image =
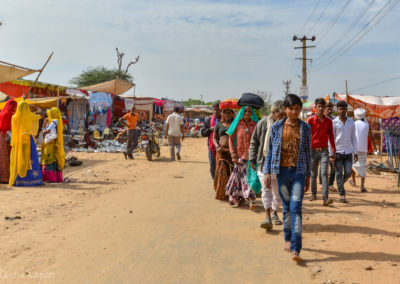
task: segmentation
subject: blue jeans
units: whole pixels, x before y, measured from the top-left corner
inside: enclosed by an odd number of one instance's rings
[[[317,195],[317,185],[318,167],[319,161],[320,163],[320,176],[322,180],[323,190],[323,200],[327,200],[328,198],[329,193],[328,188],[328,178],[329,158],[329,154],[328,150],[318,151],[312,150],[311,153],[311,190],[313,195]]]
[[[277,175],[278,191],[282,201],[284,229],[284,238],[285,242],[291,242],[290,251],[300,252],[302,245],[302,203],[304,195],[305,183],[305,176],[296,173],[296,167],[280,167],[280,173]]]
[[[338,154],[337,152],[336,157],[335,165],[336,173],[336,178],[338,189],[339,192],[341,196],[345,196],[345,194],[344,183],[351,177],[352,173],[352,161],[353,159],[352,154]]]
[[[216,165],[216,157],[214,156],[212,151],[210,150],[209,149],[208,154],[210,166],[210,171],[212,179],[214,180]]]

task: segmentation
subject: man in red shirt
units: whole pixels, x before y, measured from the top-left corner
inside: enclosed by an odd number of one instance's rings
[[[315,107],[317,111],[316,115],[309,118],[307,121],[311,128],[312,134],[311,166],[311,182],[312,196],[310,200],[313,201],[317,199],[317,185],[318,167],[319,161],[321,164],[320,168],[323,188],[323,205],[327,206],[333,203],[333,199],[329,199],[328,182],[328,171],[330,159],[334,161],[336,154],[336,150],[333,129],[332,120],[325,116],[324,112],[325,110],[326,104],[325,99],[319,98],[315,100]],[[329,158],[328,139],[333,151],[333,156]]]

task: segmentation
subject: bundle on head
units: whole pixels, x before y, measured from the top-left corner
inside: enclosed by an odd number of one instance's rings
[[[256,109],[260,109],[260,108],[264,107],[264,100],[259,96],[255,94],[251,93],[243,93],[241,97],[238,102],[238,105],[241,106],[250,106]]]

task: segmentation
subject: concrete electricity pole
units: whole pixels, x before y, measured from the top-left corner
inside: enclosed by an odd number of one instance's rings
[[[287,81],[283,81],[283,83],[285,87],[286,91],[285,92],[285,96],[287,96],[290,92],[290,88],[291,80],[285,80]]]
[[[307,60],[313,61],[312,60],[307,58],[306,53],[307,48],[314,48],[317,46],[307,46],[306,43],[307,40],[315,41],[316,37],[312,36],[311,38],[306,38],[308,37],[304,36],[302,38],[298,38],[295,34],[293,37],[293,41],[294,41],[298,40],[302,42],[302,46],[300,47],[295,47],[295,49],[302,49],[302,58],[295,58],[302,60],[302,86],[300,92],[300,96],[303,100],[307,100],[308,96],[307,75]]]

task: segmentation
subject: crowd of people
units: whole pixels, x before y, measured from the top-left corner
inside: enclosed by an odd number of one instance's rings
[[[39,114],[40,110],[24,101],[18,103],[11,99],[6,104],[0,114],[0,182],[9,184],[9,186],[35,186],[43,184],[43,182],[63,182],[62,170],[65,164],[65,158],[63,132],[63,123],[60,110],[55,107],[48,110],[46,117]],[[43,134],[43,141],[41,145],[41,153],[40,160],[36,145],[39,128],[39,121],[42,125],[41,130]]]
[[[339,202],[347,203],[345,183],[353,176],[351,183],[355,186],[355,173],[361,177],[361,192],[366,192],[365,181],[366,163],[370,133],[365,110],[360,108],[354,110],[356,122],[347,116],[348,109],[347,102],[339,101],[336,105],[338,116],[332,117],[334,105],[321,98],[315,100],[316,113],[304,121],[300,118],[303,104],[298,95],[288,94],[285,99],[273,102],[270,116],[262,118],[252,105],[242,105],[237,114],[235,109],[222,107],[217,104],[213,106],[214,112],[213,116],[207,119],[201,132],[207,139],[211,177],[214,181],[215,199],[228,202],[232,207],[237,207],[248,201],[250,211],[257,208],[255,201],[260,192],[266,216],[259,226],[265,230],[272,230],[274,225],[283,225],[284,239],[284,249],[291,253],[291,258],[297,262],[301,262],[300,253],[302,246],[302,212],[304,193],[311,189],[311,201],[318,200],[317,183],[322,184],[322,206],[329,206],[335,201],[328,196],[330,192],[339,192]],[[280,205],[283,209],[282,222],[278,215]],[[338,190],[333,186],[335,178]]]
[[[356,182],[355,178],[356,172],[361,178],[361,192],[366,192],[365,183],[367,154],[370,150],[368,143],[371,133],[366,117],[366,111],[360,108],[353,111],[357,122],[347,116],[348,109],[347,102],[339,101],[336,105],[338,116],[332,117],[334,105],[321,98],[315,100],[316,113],[304,121],[300,119],[303,103],[297,95],[289,94],[284,99],[273,102],[270,116],[262,118],[257,106],[251,104],[241,105],[240,109],[214,104],[214,115],[206,120],[201,131],[202,136],[208,137],[207,142],[211,177],[214,181],[215,199],[228,202],[232,207],[238,207],[247,202],[250,210],[257,210],[256,199],[260,195],[265,211],[265,218],[259,226],[268,231],[283,224],[285,250],[291,253],[292,259],[297,262],[301,261],[300,254],[302,246],[302,204],[305,192],[311,188],[311,201],[318,200],[317,183],[322,184],[322,206],[329,206],[335,201],[328,196],[330,192],[339,191],[339,202],[347,203],[345,185],[348,180],[355,186]],[[10,99],[0,113],[0,182],[7,183],[11,186],[33,186],[40,185],[44,182],[63,182],[62,172],[65,162],[63,124],[59,108],[54,107],[48,110],[46,116],[25,101],[17,102]],[[184,123],[178,107],[166,120],[165,136],[170,147],[171,161],[180,160],[181,141],[184,137]],[[134,106],[129,113],[121,118],[120,123],[126,121],[128,143],[125,158],[133,159],[132,153],[138,143],[140,122]],[[43,136],[40,159],[36,147],[40,121]],[[282,222],[278,215],[280,205],[283,209]],[[338,190],[333,186],[335,178]]]

